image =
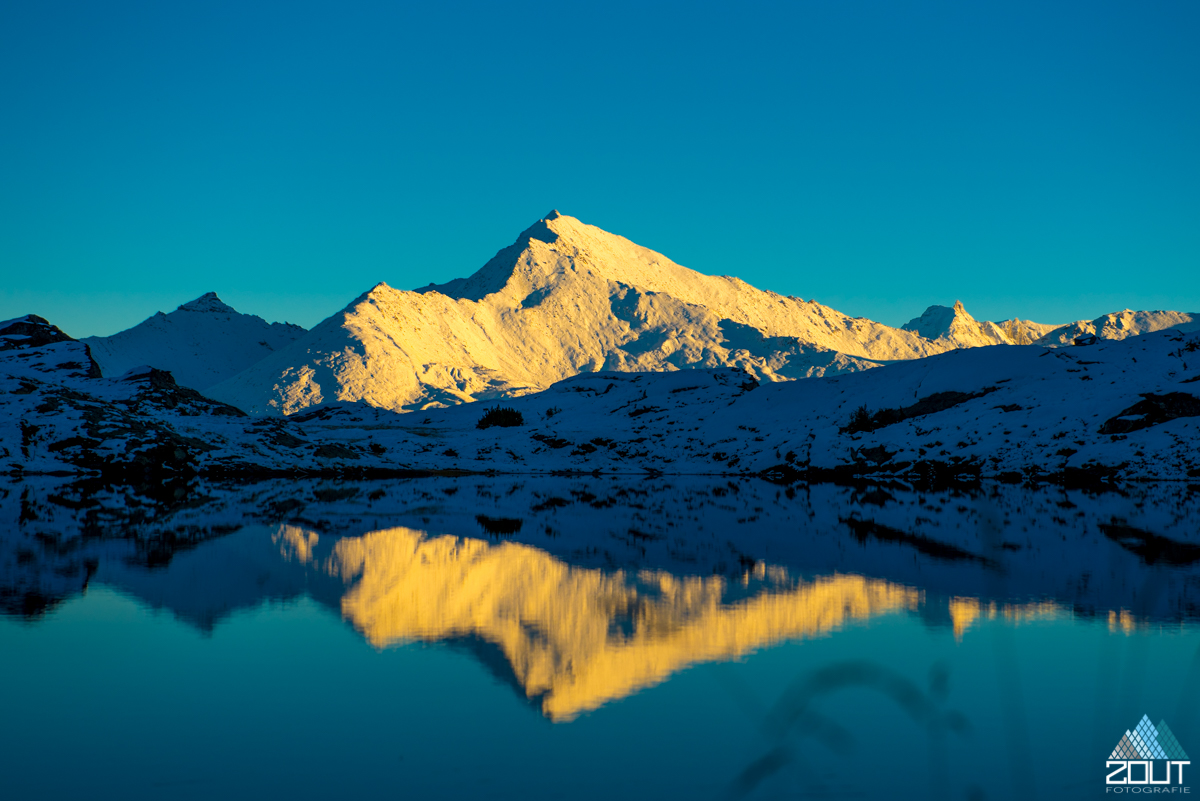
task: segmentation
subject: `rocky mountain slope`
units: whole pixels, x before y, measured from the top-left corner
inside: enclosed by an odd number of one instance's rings
[[[117,376],[135,367],[148,366],[169,371],[182,386],[203,390],[244,370],[268,355],[285,347],[306,333],[305,328],[287,323],[268,323],[260,317],[240,313],[220,300],[215,293],[210,292],[166,314],[159,312],[136,326],[108,337],[88,337],[83,339],[105,375]]]
[[[574,374],[601,371],[670,371],[693,368],[736,367],[765,382],[830,375],[876,367],[880,362],[918,358],[961,347],[1021,341],[1051,328],[1017,321],[1011,337],[1002,325],[975,322],[959,304],[931,325],[908,331],[845,315],[814,302],[760,290],[734,277],[701,275],[626,239],[554,212],[534,225],[471,277],[408,292],[379,284],[299,340],[211,390],[211,395],[254,414],[289,414],[319,403],[360,400],[391,411],[414,410],[537,391]]]

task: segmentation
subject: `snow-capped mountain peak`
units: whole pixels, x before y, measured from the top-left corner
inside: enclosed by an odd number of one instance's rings
[[[222,302],[215,292],[208,292],[194,300],[180,305],[176,311],[214,313],[239,314],[234,308]]]
[[[1055,326],[1035,323],[1014,318],[997,323],[986,321],[977,321],[965,308],[962,302],[956,300],[952,307],[932,305],[919,317],[909,321],[902,329],[916,333],[925,339],[945,343],[954,347],[974,347],[1003,344],[1012,345],[1029,344],[1053,330]]]
[[[575,374],[600,370],[657,371],[726,366],[741,367],[760,380],[774,381],[866,369],[883,360],[916,358],[959,347],[954,341],[930,341],[915,333],[844,315],[820,304],[757,289],[734,277],[705,275],[677,264],[665,256],[570,216],[553,211],[524,231],[471,276],[406,292],[380,283],[290,347],[209,391],[213,396],[255,413],[292,413],[315,403],[359,400],[399,411],[537,391]]]
[[[395,411],[410,411],[496,397],[510,397],[536,392],[573,375],[600,371],[653,372],[736,366],[761,381],[778,381],[864,370],[886,362],[920,358],[961,348],[1032,343],[1055,327],[1014,319],[997,323],[975,320],[958,301],[952,307],[933,306],[902,329],[851,316],[812,301],[761,290],[735,277],[702,274],[625,238],[554,211],[530,225],[482,267],[467,277],[404,292],[381,282],[292,344],[206,392],[253,414],[290,414],[321,402],[360,401]]]
[[[136,326],[108,337],[89,337],[84,339],[105,376],[118,376],[135,367],[146,365],[171,372],[180,385],[202,390],[236,374],[303,335],[306,329],[287,323],[269,323],[254,315],[243,314],[219,299],[215,292],[208,292],[167,314],[159,312]]]
[[[927,339],[935,339],[951,336],[957,328],[977,322],[967,313],[961,301],[956,300],[952,308],[940,305],[932,305],[927,308],[920,317],[914,318],[902,327],[903,330],[912,331]]]
[[[1075,338],[1094,334],[1101,339],[1119,340],[1132,336],[1168,329],[1176,329],[1182,332],[1200,330],[1200,314],[1158,310],[1146,311],[1124,310],[1101,316],[1091,321],[1083,320],[1048,331],[1037,343],[1050,346],[1072,344]]]

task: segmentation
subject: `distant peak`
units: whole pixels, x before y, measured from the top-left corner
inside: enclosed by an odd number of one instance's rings
[[[554,220],[564,215],[562,215],[556,208],[546,215],[543,219],[547,221]]]
[[[952,307],[933,305],[927,308],[921,316],[913,319],[901,327],[904,330],[915,332],[927,339],[936,339],[949,334],[953,325],[957,322],[974,322],[973,318],[967,313],[961,301],[956,301]]]
[[[221,301],[215,292],[208,292],[196,299],[187,303],[183,304],[178,307],[179,311],[211,313],[217,312],[226,313],[237,313],[236,310]]]

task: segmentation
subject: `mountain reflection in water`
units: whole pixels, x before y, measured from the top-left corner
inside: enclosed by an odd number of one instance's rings
[[[475,637],[499,647],[528,697],[541,699],[543,712],[553,720],[564,720],[659,681],[694,662],[732,659],[779,640],[819,636],[850,622],[919,606],[918,590],[860,576],[836,575],[793,583],[781,575],[765,581],[766,569],[746,581],[757,586],[731,603],[728,579],[718,576],[678,577],[664,571],[625,572],[573,567],[536,548],[516,543],[495,543],[445,536],[428,539],[423,532],[396,527],[338,541],[320,568],[345,580],[348,589],[340,604],[344,616],[376,647],[412,641],[436,641]],[[299,560],[311,560],[316,534],[286,526],[276,536]]]
[[[551,720],[563,721],[654,684],[693,664],[737,659],[779,641],[812,638],[887,614],[910,613],[961,638],[981,619],[1001,617],[1013,621],[1068,615],[1106,619],[1113,630],[1186,623],[1197,618],[1196,521],[1200,495],[1183,486],[1149,485],[1105,493],[997,486],[971,491],[927,492],[901,486],[786,488],[755,480],[475,477],[381,482],[269,482],[245,486],[204,485],[156,490],[29,480],[2,486],[0,506],[6,525],[0,539],[0,608],[33,620],[94,581],[112,586],[207,630],[238,609],[306,595],[337,611],[377,649],[406,642],[466,643],[502,654],[500,672]]]

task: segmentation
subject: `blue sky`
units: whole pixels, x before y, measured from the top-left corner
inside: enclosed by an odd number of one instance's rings
[[[240,310],[311,326],[380,280],[403,289],[471,273],[552,207],[624,236],[705,273],[736,275],[760,287],[819,301],[849,313],[900,325],[931,304],[962,300],[976,317],[1069,321],[1126,307],[1200,310],[1200,5],[1194,2],[1035,2],[543,3],[45,3],[0,4],[0,318],[39,312],[75,336],[112,333],[213,289]]]

